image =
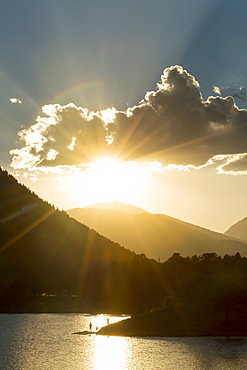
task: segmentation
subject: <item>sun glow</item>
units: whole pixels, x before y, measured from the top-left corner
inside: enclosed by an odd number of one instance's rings
[[[78,172],[71,177],[69,181],[69,188],[73,195],[77,200],[77,202],[83,202],[82,206],[94,203],[117,201],[128,203],[134,202],[140,198],[146,190],[148,183],[149,172],[136,162],[126,162],[120,163],[112,159],[104,158],[94,163],[89,170]]]

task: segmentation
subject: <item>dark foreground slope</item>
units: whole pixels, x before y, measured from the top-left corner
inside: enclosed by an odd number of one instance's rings
[[[112,263],[124,264],[132,261],[134,254],[71,218],[64,212],[59,211],[39,198],[24,186],[20,184],[11,176],[0,168],[0,311],[5,312],[20,310],[47,311],[51,310],[60,311],[72,310],[76,311],[94,309],[102,309],[102,297],[104,290],[99,283],[99,270],[108,269]]]

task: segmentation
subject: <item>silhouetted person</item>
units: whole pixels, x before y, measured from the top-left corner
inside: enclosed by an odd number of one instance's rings
[[[90,321],[89,328],[90,332],[92,329],[92,323]]]

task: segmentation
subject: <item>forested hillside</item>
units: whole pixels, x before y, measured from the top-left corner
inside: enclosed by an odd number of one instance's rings
[[[105,268],[115,262],[122,263],[131,262],[134,254],[71,218],[64,212],[58,210],[38,197],[24,186],[19,184],[11,175],[1,169],[0,174],[0,299],[0,310],[9,310],[23,307],[25,301],[33,299],[38,296],[60,296],[81,297],[82,301],[75,310],[80,310],[81,305],[92,308],[96,301],[97,293],[97,276],[95,272],[100,266]]]

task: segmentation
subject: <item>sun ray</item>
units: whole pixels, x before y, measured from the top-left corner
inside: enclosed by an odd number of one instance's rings
[[[29,225],[23,230],[13,237],[7,242],[3,245],[2,245],[0,249],[0,253],[1,253],[12,245],[17,241],[27,234],[41,223],[44,221],[55,212],[55,208],[52,208],[47,212]]]

